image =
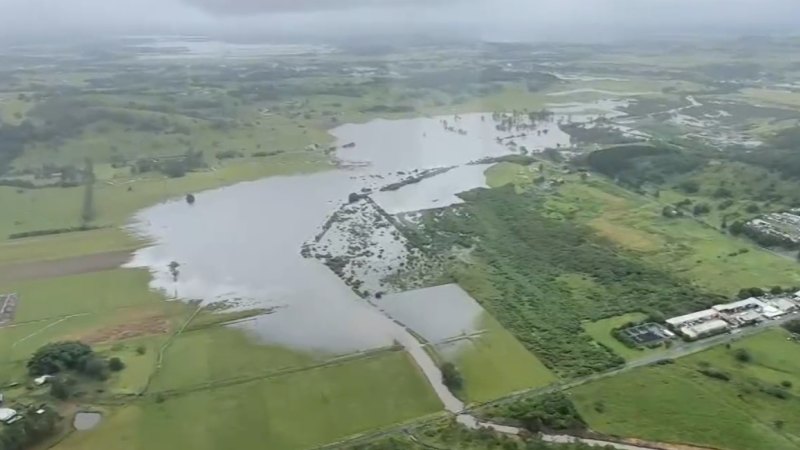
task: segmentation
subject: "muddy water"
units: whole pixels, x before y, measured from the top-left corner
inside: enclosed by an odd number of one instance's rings
[[[320,232],[323,222],[346,201],[348,194],[398,181],[409,170],[462,165],[484,157],[510,154],[509,148],[496,140],[510,133],[496,130],[490,114],[473,114],[460,117],[432,118],[390,121],[380,120],[358,125],[346,125],[332,131],[342,145],[353,141],[357,146],[340,150],[336,156],[342,160],[369,163],[361,168],[298,176],[269,178],[196,194],[197,202],[191,206],[181,199],[160,204],[137,213],[129,230],[153,241],[155,245],[138,251],[129,266],[149,268],[153,275],[151,286],[179,300],[197,300],[204,304],[225,301],[239,308],[275,308],[274,313],[235,325],[266,342],[283,345],[300,350],[342,354],[401,343],[415,359],[448,411],[459,412],[464,406],[442,383],[440,371],[412,334],[376,308],[361,299],[329,269],[316,260],[300,256],[301,245]],[[381,200],[391,209],[398,211],[455,201],[452,194],[483,184],[482,172],[486,167],[473,166],[453,170],[449,178],[433,179],[420,186],[408,185]],[[570,139],[554,123],[537,123],[537,129],[548,131],[514,139],[532,151],[558,145],[567,146]],[[172,260],[180,264],[176,278],[167,269]]]
[[[374,302],[378,305],[392,317],[403,323],[420,335],[429,342],[436,343],[454,337],[475,333],[480,325],[483,308],[461,288],[455,284],[439,286],[414,290],[384,296]]]
[[[74,418],[73,425],[75,429],[80,431],[89,430],[95,427],[100,423],[102,419],[102,415],[100,413],[92,412],[78,412]]]
[[[479,187],[486,187],[486,182],[484,172],[492,165],[488,164],[477,164],[457,167],[435,177],[424,179],[417,183],[408,185],[397,191],[378,192],[372,195],[373,200],[388,213],[395,214],[449,206],[464,202],[456,194]]]
[[[520,133],[498,131],[491,114],[464,114],[457,119],[453,116],[404,120],[377,120],[364,124],[347,124],[331,131],[341,143],[356,143],[356,147],[339,150],[338,157],[350,161],[367,161],[371,163],[371,171],[379,172],[453,166],[487,157],[505,155],[511,153],[504,144],[497,142],[497,138]],[[569,137],[553,122],[537,122],[537,129],[543,133],[528,132],[527,136],[514,139],[517,144],[535,150],[569,144]],[[457,131],[445,131],[443,120]],[[459,134],[457,130],[463,130],[467,134]]]

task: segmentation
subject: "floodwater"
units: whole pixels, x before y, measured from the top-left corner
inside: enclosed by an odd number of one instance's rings
[[[424,179],[417,183],[407,185],[395,191],[377,192],[371,196],[375,202],[389,214],[396,214],[445,207],[464,202],[456,194],[480,187],[487,187],[484,173],[492,164],[476,164],[457,167],[437,176]]]
[[[454,284],[439,286],[386,295],[374,302],[392,317],[409,327],[429,342],[436,343],[452,338],[464,335],[469,335],[479,331],[480,322],[483,312],[483,308],[459,286]]]
[[[364,163],[353,169],[284,177],[273,177],[196,194],[196,203],[190,206],[182,199],[172,200],[138,212],[128,230],[153,242],[152,246],[137,251],[129,267],[146,267],[152,272],[151,286],[176,300],[197,301],[202,305],[223,301],[238,308],[269,308],[273,312],[234,325],[266,343],[277,344],[304,351],[337,355],[367,350],[399,343],[411,354],[448,411],[460,412],[464,405],[442,384],[440,371],[411,332],[356,294],[335,273],[316,259],[301,256],[302,245],[320,234],[327,219],[346,202],[350,193],[381,187],[404,178],[410,170],[457,166],[454,170],[386,194],[375,194],[376,201],[392,212],[456,202],[456,192],[484,185],[483,166],[466,164],[483,158],[515,153],[517,147],[509,145],[508,139],[532,152],[569,144],[569,137],[552,121],[528,123],[526,131],[498,131],[490,113],[465,115],[404,120],[377,120],[364,124],[345,125],[331,131],[340,146],[353,143],[335,154],[340,161]],[[454,319],[449,323],[418,322],[414,325],[433,338],[439,325],[449,333],[469,330],[472,317],[479,312],[474,301],[453,306]],[[177,277],[170,273],[169,266],[172,261],[179,263]],[[447,307],[448,303],[432,303],[428,308]]]
[[[95,412],[78,412],[74,418],[73,425],[75,429],[80,431],[89,430],[97,426],[101,422],[102,418],[102,414]]]
[[[352,162],[369,161],[373,172],[383,172],[455,166],[484,158],[506,155],[512,152],[505,144],[497,142],[497,138],[503,138],[521,133],[514,131],[510,132],[498,131],[491,114],[462,114],[458,120],[453,116],[399,120],[376,120],[363,124],[349,124],[338,127],[330,132],[342,143],[354,142],[356,147],[339,150],[337,157]],[[526,136],[513,139],[517,145],[524,146],[533,151],[569,145],[569,136],[553,122],[537,122],[537,129],[527,132]],[[444,131],[443,119],[456,131]],[[457,130],[463,130],[467,134],[459,134]]]

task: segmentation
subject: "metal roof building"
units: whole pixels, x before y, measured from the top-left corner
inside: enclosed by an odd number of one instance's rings
[[[713,319],[718,316],[718,311],[712,309],[708,309],[684,315],[671,318],[666,320],[667,323],[675,327],[680,327],[685,324],[692,322],[705,321]]]
[[[701,337],[725,332],[728,328],[729,324],[723,320],[719,319],[707,321],[696,325],[683,327],[679,330],[683,335],[690,339],[695,339]]]

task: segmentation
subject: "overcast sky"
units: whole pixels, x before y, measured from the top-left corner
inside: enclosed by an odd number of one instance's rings
[[[55,35],[60,34],[161,32],[166,33],[243,32],[310,33],[353,33],[458,28],[479,37],[498,35],[543,38],[553,35],[579,35],[585,38],[600,38],[607,34],[668,33],[678,31],[696,31],[707,27],[717,31],[727,28],[734,29],[783,30],[795,26],[800,31],[800,0],[0,0],[0,36],[19,35]]]

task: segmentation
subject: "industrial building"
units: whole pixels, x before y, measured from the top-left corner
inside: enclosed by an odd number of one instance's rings
[[[685,337],[692,340],[726,332],[729,328],[729,323],[721,319],[714,319],[707,321],[692,325],[688,325],[680,328],[679,331]]]
[[[667,318],[666,323],[677,329],[684,326],[703,322],[714,319],[719,317],[719,313],[712,309],[708,309],[668,319]]]
[[[762,321],[775,319],[800,310],[800,298],[793,299],[781,297],[760,299],[752,297],[746,299],[724,304],[714,305],[712,308],[668,319],[666,321],[673,329],[685,337],[692,340],[724,332],[730,329],[757,324]]]

